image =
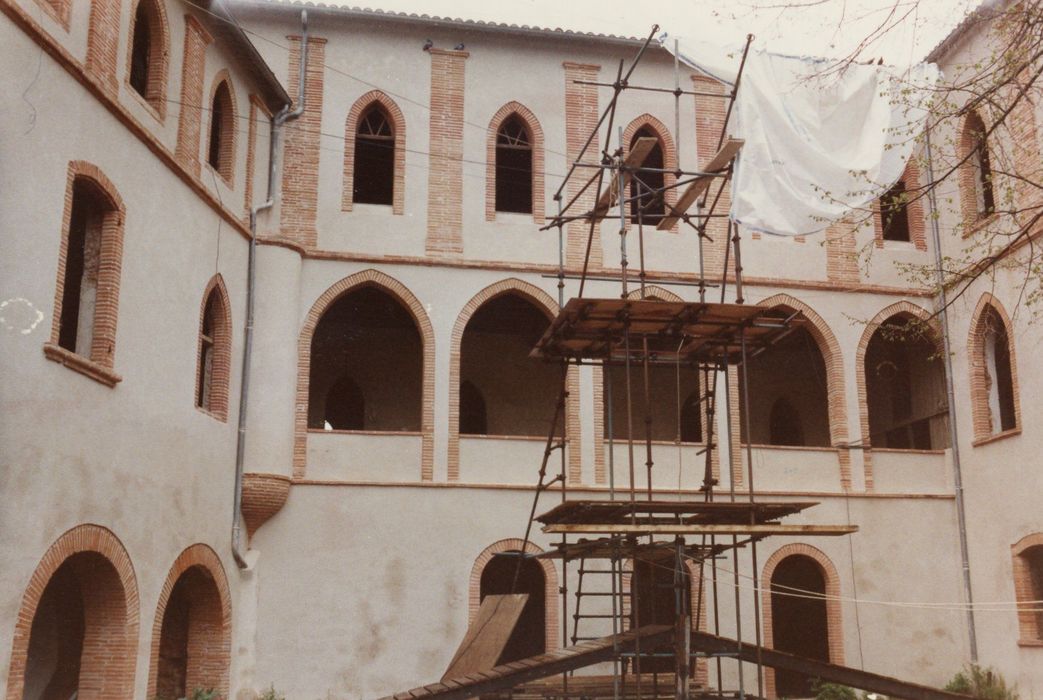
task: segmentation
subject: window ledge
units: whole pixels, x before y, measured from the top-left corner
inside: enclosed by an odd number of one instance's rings
[[[227,416],[217,412],[215,412],[197,405],[195,407],[197,411],[218,421],[222,423],[227,423]]]
[[[995,211],[985,217],[981,218],[965,229],[962,234],[962,238],[966,239],[974,235],[983,229],[988,227],[998,219],[1000,213],[999,211]]]
[[[1017,427],[985,437],[977,439],[972,442],[972,447],[977,447],[1000,441],[1010,437],[1016,436],[1022,433],[1021,427]]]
[[[906,454],[920,454],[943,455],[945,454],[945,449],[929,449],[907,448],[895,448],[873,447],[867,447],[866,450],[873,452],[887,453]]]
[[[376,436],[422,436],[425,434],[420,431],[398,430],[370,430],[348,429],[339,429],[307,428],[308,434],[334,434],[345,435]]]
[[[1043,639],[1019,639],[1017,643],[1019,647],[1030,647],[1043,648]]]
[[[234,191],[234,185],[231,179],[225,176],[226,175],[207,161],[205,159],[203,163],[208,170],[215,175],[217,179],[221,182],[230,190]]]
[[[131,96],[136,102],[146,109],[149,114],[161,125],[165,123],[165,114],[161,113],[160,108],[146,97],[142,95],[130,84],[129,79],[124,79],[125,92]]]
[[[122,377],[114,371],[78,354],[68,350],[56,344],[48,342],[44,344],[43,350],[46,357],[111,388],[122,381]]]

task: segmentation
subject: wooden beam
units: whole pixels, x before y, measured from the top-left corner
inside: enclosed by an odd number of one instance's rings
[[[624,168],[634,169],[639,168],[658,141],[652,137],[641,137],[636,141],[624,160]],[[619,192],[619,182],[617,177],[611,176],[608,188],[601,195],[594,210],[594,217],[598,219],[603,218],[609,209],[616,203]],[[622,175],[624,191],[633,176],[629,170],[624,170]]]
[[[515,627],[529,598],[528,594],[506,594],[504,595],[487,595],[482,601],[474,621],[468,628],[465,636],[442,678],[443,681],[467,675],[473,672],[491,669],[497,665]]]
[[[623,633],[581,643],[575,646],[557,650],[458,678],[449,679],[385,697],[380,700],[464,700],[486,694],[515,687],[520,684],[606,661],[611,660],[617,652],[632,652],[639,644],[647,648],[653,648],[673,640],[674,628],[668,625],[649,625]]]
[[[915,700],[967,700],[967,696],[916,684],[878,674],[808,658],[733,640],[694,630],[690,631],[692,650],[714,653],[731,653],[744,661],[755,663],[759,660],[765,665],[776,669],[794,671],[823,680],[893,697]]]
[[[712,182],[712,176],[700,177],[689,184],[680,196],[674,206],[670,207],[670,213],[663,218],[657,226],[657,230],[665,230],[671,228],[696,201]],[[724,169],[744,145],[744,139],[728,139],[714,157],[700,168],[700,172],[716,173]]]
[[[763,536],[778,535],[837,536],[851,534],[858,531],[858,526],[848,525],[792,525],[770,524],[744,525],[733,524],[721,525],[691,524],[595,524],[561,523],[544,526],[541,531],[550,534],[573,533],[578,534],[693,535],[756,535]]]

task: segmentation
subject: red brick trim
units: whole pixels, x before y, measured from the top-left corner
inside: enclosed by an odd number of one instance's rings
[[[343,211],[353,211],[354,160],[355,142],[359,117],[374,103],[381,104],[390,120],[394,139],[394,164],[392,213],[398,215],[404,214],[406,125],[404,115],[393,99],[380,90],[372,90],[361,97],[353,104],[346,117],[345,126],[343,173],[344,182],[341,207]]]
[[[121,0],[92,0],[90,7],[86,61],[86,69],[106,92],[115,95],[117,88],[116,72],[118,47],[120,42]]]
[[[56,362],[111,388],[122,381],[122,376],[76,353],[52,343],[48,342],[43,344],[43,351],[46,358]]]
[[[69,165],[66,188],[50,344],[58,350],[69,236],[73,204],[74,186],[77,181],[87,182],[106,202],[108,209],[104,215],[102,224],[97,286],[91,344],[89,363],[111,373],[114,363],[124,229],[126,214],[125,206],[115,186],[98,167],[85,161],[72,161]],[[72,365],[63,354],[44,350],[52,360],[61,355],[63,364]],[[87,368],[86,363],[79,363],[78,368]]]
[[[84,700],[129,700],[133,697],[139,618],[139,599],[135,573],[128,553],[117,537],[109,529],[93,524],[81,524],[65,532],[50,546],[27,583],[16,621],[6,692],[6,700],[22,700],[32,623],[47,583],[62,564],[75,554],[91,552],[102,556],[111,567],[110,571],[95,570],[96,584],[85,590],[87,628],[81,656],[80,697]]]
[[[856,236],[857,228],[850,219],[842,219],[828,226],[825,233],[826,261],[827,281],[857,287],[860,283],[859,255]]]
[[[532,211],[534,223],[542,225],[545,221],[546,200],[545,196],[544,135],[542,128],[534,114],[520,102],[512,101],[499,108],[490,121],[487,134],[487,155],[485,206],[486,221],[496,221],[496,146],[497,134],[504,121],[511,115],[515,115],[524,122],[530,131],[532,142]]]
[[[212,339],[212,357],[209,408],[204,410],[222,422],[227,422],[229,389],[231,370],[231,355],[232,333],[231,312],[227,290],[223,278],[220,274],[215,274],[208,283],[204,291],[201,303],[198,331],[195,384],[195,406],[200,406],[199,388],[200,388],[199,376],[202,371],[203,323],[207,305],[211,294],[217,294],[216,315]]]
[[[674,140],[667,126],[651,114],[645,113],[632,120],[623,133],[623,144],[624,152],[628,154],[631,141],[638,130],[647,126],[656,134],[664,157],[664,168],[670,170],[676,170],[678,166],[676,149]],[[676,203],[677,191],[675,187],[666,191],[664,197],[667,206],[671,207]],[[672,173],[665,173],[664,178],[664,185],[671,188],[676,182],[676,175]],[[668,231],[678,233],[678,221]],[[627,220],[629,228],[629,215]]]
[[[450,341],[448,463],[447,480],[458,481],[460,474],[459,451],[459,391],[461,371],[461,352],[463,336],[468,322],[476,311],[487,302],[506,293],[514,293],[531,302],[551,320],[558,312],[558,305],[550,295],[541,289],[529,283],[516,278],[510,278],[490,285],[471,298],[465,305],[456,320]],[[570,395],[568,413],[578,410],[578,396]],[[579,452],[578,442],[574,442],[575,447],[569,452]],[[577,369],[571,366],[568,371],[571,375]],[[574,440],[578,439],[578,435],[569,435]],[[572,470],[570,460],[570,475]]]
[[[965,114],[960,125],[959,139],[957,145],[957,158],[963,160],[958,169],[957,179],[960,199],[960,207],[963,218],[964,237],[979,229],[973,224],[989,217],[981,214],[977,208],[975,160],[972,153],[975,147],[975,132],[985,133],[986,129],[983,119],[977,111],[971,110]],[[991,162],[991,150],[986,139],[986,149],[989,153]],[[995,197],[996,187],[993,181],[993,192]]]
[[[1022,423],[1016,358],[1014,329],[1011,320],[999,300],[986,291],[980,298],[971,319],[967,353],[970,378],[971,408],[974,440],[976,444],[980,441],[987,441],[991,438],[1016,431],[1020,433]],[[1008,341],[1015,419],[1015,428],[999,433],[993,433],[993,419],[989,405],[989,391],[992,379],[988,375],[985,353],[985,342],[989,330],[989,311],[993,311],[1003,325]]]
[[[839,576],[835,567],[827,555],[813,546],[801,543],[785,545],[773,553],[764,566],[760,582],[762,604],[763,636],[763,643],[766,648],[774,648],[773,635],[771,591],[771,580],[777,566],[786,558],[793,555],[801,555],[809,557],[818,563],[825,582],[828,640],[830,663],[844,666],[845,660],[843,631],[842,608],[839,598],[841,593]],[[765,668],[765,690],[768,698],[777,698],[774,669]]]
[[[594,135],[584,157],[588,163],[600,163],[601,149],[598,125],[599,113],[598,87],[591,85],[579,84],[575,81],[597,81],[600,69],[599,65],[574,63],[565,61],[563,65],[565,104],[566,152],[568,163],[576,161],[587,138],[593,131]],[[578,268],[582,265],[590,232],[589,224],[579,220],[566,224],[566,262],[568,266]],[[595,226],[590,251],[590,264],[594,269],[601,267],[603,259],[600,226]],[[570,212],[579,213],[592,209],[595,204],[595,187],[591,186],[579,196]],[[570,178],[563,195],[566,203],[579,194],[583,184],[583,177]]]
[[[137,0],[131,3],[128,33],[126,69],[124,82],[127,91],[134,96],[140,98],[160,122],[165,121],[167,101],[167,84],[170,47],[169,24],[164,3],[157,0]],[[141,95],[130,85],[133,57],[133,39],[136,26],[137,10],[141,3],[147,3],[151,19],[149,30],[151,41],[150,62],[145,94]]]
[[[463,253],[462,226],[463,190],[462,171],[465,76],[465,63],[469,54],[464,51],[449,51],[431,48],[428,52],[431,57],[429,143],[429,172],[427,208],[427,229],[425,248],[428,255],[457,255]]]
[[[252,537],[256,530],[282,509],[288,497],[291,484],[290,477],[278,474],[262,473],[245,473],[243,479],[243,487],[241,512],[247,528],[248,537]]]
[[[420,481],[433,480],[434,433],[435,336],[432,325],[422,304],[401,282],[377,270],[369,269],[344,278],[327,289],[315,302],[308,313],[301,330],[298,343],[298,363],[293,456],[293,475],[295,479],[305,478],[307,456],[307,416],[312,336],[326,309],[341,297],[363,286],[374,286],[389,294],[404,306],[413,317],[422,340],[423,364],[422,410],[421,422],[422,450]]]
[[[865,361],[868,346],[876,332],[884,322],[893,316],[898,315],[929,322],[930,339],[942,352],[940,331],[933,319],[929,321],[931,314],[927,310],[908,301],[902,300],[890,305],[879,312],[866,326],[856,349],[856,371],[861,439],[863,447],[865,490],[871,492],[874,488],[872,465],[872,447],[870,438]]]
[[[848,425],[843,354],[839,343],[826,321],[807,304],[787,294],[777,294],[758,302],[758,306],[771,307],[783,307],[791,311],[799,311],[809,324],[805,327],[815,342],[825,364],[827,379],[828,410],[831,445],[838,448],[845,448],[848,442]],[[851,487],[851,474],[850,453],[845,449],[837,450],[842,488],[848,491]]]
[[[1037,597],[1033,587],[1032,572],[1024,555],[1030,548],[1043,547],[1043,533],[1034,533],[1027,535],[1011,546],[1013,582],[1018,609],[1019,644],[1027,646],[1043,645],[1043,630],[1040,626],[1039,614],[1034,610],[1040,606],[1031,602]]]
[[[926,251],[926,225],[925,212],[920,190],[921,186],[919,164],[915,153],[907,163],[902,175],[899,180],[904,182],[905,190],[913,200],[906,204],[910,240],[918,251]],[[884,248],[888,242],[883,237],[883,218],[881,210],[881,200],[879,198],[873,201],[872,210],[875,244],[877,248]]]
[[[717,153],[719,135],[725,122],[727,100],[707,95],[696,95],[694,101],[696,143],[699,165],[708,161]],[[722,275],[725,253],[730,244],[729,240],[727,219],[719,218],[711,220],[705,230],[712,241],[705,241],[703,246],[705,271],[709,277],[718,277]],[[724,95],[729,90],[724,84],[713,78],[702,75],[691,75],[694,91]],[[730,180],[725,186],[716,210],[720,212],[729,212],[731,203],[731,185]],[[711,202],[718,190],[719,183],[715,182],[710,189]]]
[[[212,130],[212,120],[215,115],[214,105],[218,90],[223,83],[226,88],[229,99],[229,109],[224,112],[222,116],[221,133],[222,141],[219,145],[218,167],[215,168],[208,163],[208,167],[218,174],[230,188],[234,187],[235,166],[237,155],[237,134],[239,130],[237,100],[230,72],[226,68],[220,70],[213,79],[207,103],[208,113],[206,136],[206,153],[209,153]]]
[[[480,604],[480,589],[481,577],[485,567],[492,559],[494,554],[501,552],[521,551],[524,540],[517,538],[509,538],[495,542],[480,553],[473,564],[468,585],[468,624],[474,623]],[[557,603],[559,594],[557,573],[553,563],[545,559],[536,560],[544,571],[545,587],[545,647],[548,652],[561,646],[558,607]],[[533,554],[544,552],[541,548],[528,541],[524,552]]]
[[[37,4],[68,33],[70,27],[70,20],[72,4],[72,0],[36,0]]]
[[[186,14],[185,19],[185,33],[183,49],[179,123],[175,157],[185,170],[191,175],[198,178],[200,170],[200,134],[202,126],[203,92],[203,82],[206,58],[206,49],[214,39],[204,26],[191,14]]]
[[[188,665],[185,685],[190,694],[194,688],[215,689],[224,697],[228,696],[232,622],[231,597],[223,565],[215,551],[206,544],[194,544],[183,551],[172,565],[160,593],[153,622],[148,683],[148,698],[156,697],[161,635],[164,616],[170,595],[181,576],[191,569],[198,567],[209,581],[208,591],[195,591],[200,597],[193,599],[190,611]]]
[[[305,102],[303,114],[285,130],[282,158],[282,200],[280,206],[280,230],[282,235],[296,241],[304,247],[314,247],[317,242],[318,183],[319,179],[320,141],[324,96],[325,38],[308,37],[307,63],[305,67]],[[290,47],[287,88],[290,95],[297,96],[299,91],[301,54],[302,44],[300,36],[289,36]]]

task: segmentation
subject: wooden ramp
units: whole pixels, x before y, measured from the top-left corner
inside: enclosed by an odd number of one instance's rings
[[[640,644],[651,648],[673,640],[674,630],[672,626],[662,625],[648,625],[631,631],[586,642],[533,657],[435,683],[386,697],[381,700],[461,700],[511,688],[521,684],[567,671],[581,668],[612,659],[617,653],[634,651]]]
[[[916,684],[877,674],[795,655],[746,643],[740,644],[735,640],[691,630],[691,649],[695,651],[734,656],[746,662],[756,663],[759,659],[762,664],[772,668],[798,672],[823,680],[893,697],[911,700],[967,700],[967,696]]]
[[[528,598],[527,594],[507,594],[505,595],[487,595],[482,601],[474,621],[469,627],[465,636],[442,678],[443,681],[495,667],[498,663],[520,617]]]

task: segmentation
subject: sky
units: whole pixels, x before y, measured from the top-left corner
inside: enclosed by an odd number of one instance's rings
[[[755,34],[755,47],[782,53],[840,58],[846,55],[884,26],[883,34],[866,48],[861,58],[883,58],[887,64],[904,66],[921,60],[980,0],[723,0],[657,0],[653,3],[636,0],[357,0],[344,2],[325,0],[326,3],[458,18],[562,28],[630,36],[646,36],[655,23],[670,34],[709,40],[725,46],[741,44],[747,32]]]

